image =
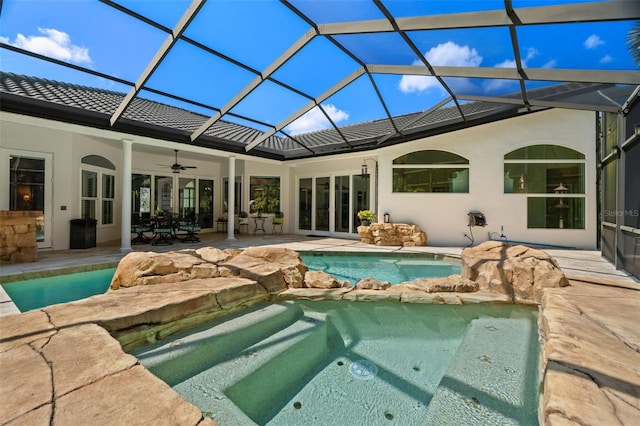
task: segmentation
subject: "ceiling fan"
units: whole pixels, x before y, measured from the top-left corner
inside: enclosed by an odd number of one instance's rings
[[[195,169],[197,167],[195,166],[188,166],[182,165],[178,163],[178,150],[176,149],[174,150],[175,154],[175,160],[174,164],[170,165],[171,166],[163,165],[163,166],[171,168],[173,173],[180,173],[181,170],[191,169]]]

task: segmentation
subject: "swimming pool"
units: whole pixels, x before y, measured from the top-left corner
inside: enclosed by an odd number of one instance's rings
[[[406,304],[386,302],[296,301],[259,306],[243,313],[202,326],[133,352],[143,365],[221,425],[363,424],[372,425],[404,424],[471,425],[537,425],[539,345],[537,331],[537,309],[529,307],[509,305],[485,305],[463,306]]]
[[[106,292],[115,272],[115,268],[109,268],[90,271],[60,275],[6,283],[1,285],[21,312],[24,312],[55,304],[70,302]]]
[[[339,279],[348,281],[353,285],[363,278],[372,277],[380,281],[388,281],[392,284],[397,284],[419,278],[445,277],[454,274],[461,274],[461,263],[451,260],[447,260],[432,254],[404,253],[393,254],[387,253],[347,253],[325,252],[300,252],[301,257],[310,270],[321,270]]]

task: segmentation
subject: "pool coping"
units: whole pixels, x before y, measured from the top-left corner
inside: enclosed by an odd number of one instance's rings
[[[615,271],[599,253],[551,250],[553,256],[571,266],[565,272],[572,286],[559,289],[546,289],[540,308],[540,336],[543,340],[541,378],[543,386],[539,412],[541,424],[564,424],[571,419],[584,419],[584,425],[595,419],[606,419],[598,424],[626,424],[620,420],[625,415],[640,419],[640,347],[637,325],[640,321],[640,287],[637,282]],[[107,322],[126,323],[131,314],[119,318],[110,314],[114,304],[104,300],[87,306],[77,302],[57,306],[72,307],[73,314],[67,315],[60,321],[60,308],[48,308],[0,319],[0,358],[19,348],[37,353],[37,345],[28,345],[37,341],[51,341],[57,337],[68,339],[66,347],[76,348],[73,355],[82,361],[85,357],[99,365],[100,348],[116,341],[113,336],[105,332]],[[160,381],[137,368],[131,368],[141,389],[126,379],[128,368],[108,376],[101,373],[99,379],[93,378],[78,386],[77,390],[99,387],[107,388],[107,381],[118,383],[118,387],[106,390],[98,398],[95,394],[70,392],[57,399],[51,398],[23,415],[23,419],[41,419],[30,424],[48,424],[54,413],[47,409],[53,400],[60,409],[64,399],[71,399],[75,403],[64,405],[65,411],[81,417],[96,412],[95,405],[99,400],[105,410],[96,415],[119,422],[133,414],[138,422],[161,405],[176,408],[175,412],[185,412],[184,399],[175,400]],[[591,335],[604,336],[607,340],[615,339],[619,344],[615,357],[625,364],[623,375],[619,370],[607,371],[612,366],[595,363],[602,357],[596,350],[605,350],[610,346],[602,342],[591,347],[575,345]],[[28,387],[38,372],[21,356],[14,376],[16,391]],[[138,306],[133,306],[134,316],[147,321],[142,327],[164,310],[175,313],[183,310],[182,305],[170,303],[141,312]],[[234,299],[241,307],[242,301],[232,296],[234,286],[208,291],[229,309]],[[0,424],[5,411],[2,406],[16,400],[4,397],[14,393],[5,387],[12,384],[11,376],[7,375],[0,388]],[[616,405],[618,419],[611,409],[611,402],[621,400],[610,392],[612,388],[626,390],[627,405]],[[81,343],[90,326],[103,330],[103,334],[86,346]],[[330,291],[318,290],[313,297],[338,297],[341,289]],[[182,424],[216,424],[198,414],[198,419],[177,423]],[[174,414],[163,412],[168,416],[155,424],[176,424]],[[118,350],[103,358],[116,360],[125,354],[118,344]],[[591,374],[594,364],[609,378],[603,383],[600,376]],[[74,364],[66,352],[57,365]],[[148,395],[150,390],[160,396],[151,401],[147,398],[139,398],[138,394]],[[196,296],[184,300],[184,304],[191,312]],[[360,297],[367,301],[372,290],[358,290]],[[199,320],[216,312],[206,310],[194,316]],[[598,310],[601,315],[596,320],[585,321],[585,311],[595,318]],[[635,310],[621,310],[630,303],[636,303]],[[603,300],[617,313],[613,316],[610,309],[604,309]],[[157,331],[159,335],[171,331],[171,326]],[[37,384],[31,387],[49,389],[51,385]],[[247,298],[246,286],[240,285],[240,292]],[[446,303],[437,298],[429,303]],[[263,300],[264,294],[254,294],[259,300]],[[412,302],[411,298],[406,296],[402,302]],[[294,297],[283,292],[279,297]],[[2,366],[8,366],[4,359],[0,359]],[[75,366],[74,375],[80,374]],[[23,400],[32,401],[31,395]],[[50,365],[56,364],[52,357]],[[463,303],[458,299],[453,303]]]
[[[111,348],[113,360],[120,360],[128,356],[121,347],[146,341],[151,336],[156,337],[175,332],[178,321],[190,326],[235,312],[265,301],[296,297],[293,291],[270,295],[257,282],[240,278],[198,280],[185,289],[185,283],[135,287],[88,298],[78,302],[56,305],[27,313],[0,318],[0,356],[6,366],[10,354],[21,352],[38,352],[35,348],[42,346],[43,351],[60,339],[66,347],[75,347],[74,353],[57,354],[60,358],[45,353],[50,366],[62,369],[67,365],[74,370],[68,379],[74,381],[73,390],[50,400],[55,403],[56,412],[64,406],[65,413],[73,413],[76,419],[84,419],[91,413],[96,414],[95,392],[113,392],[127,395],[142,385],[155,390],[169,400],[176,413],[189,412],[192,420],[184,424],[211,424],[207,418],[195,418],[189,403],[182,399],[175,399],[165,384],[143,369],[129,367],[108,373],[99,372],[99,380],[93,377],[82,379],[86,372],[79,372],[70,365],[83,365],[103,353],[100,347]],[[540,321],[544,326],[542,364],[541,372],[543,388],[539,411],[541,424],[555,424],[563,411],[573,408],[583,417],[603,409],[581,395],[578,401],[550,384],[548,370],[556,377],[556,370],[549,370],[548,366],[563,365],[562,354],[547,349],[557,347],[567,340],[575,340],[575,336],[558,334],[554,331],[562,326],[570,316],[582,322],[581,313],[552,302],[560,291],[564,299],[573,293],[584,294],[584,287],[573,286],[560,289],[547,289],[541,306]],[[122,409],[111,414],[113,422],[124,421],[132,413],[144,419],[149,411],[157,410],[158,399],[142,401],[133,394],[130,400],[117,399]],[[315,297],[323,297],[334,300],[348,294],[354,296],[349,300],[389,300],[389,293],[373,290],[315,290]],[[16,362],[20,372],[20,382],[7,385],[20,387],[25,383],[31,383],[42,369],[30,365],[23,353],[18,361],[9,359],[9,363]],[[592,290],[597,298],[612,296],[607,293],[615,292],[621,300],[635,297],[640,301],[640,292],[627,288],[599,286]],[[398,302],[421,303],[447,303],[450,299],[430,296],[429,298],[394,297]],[[585,389],[592,390],[594,378],[576,373],[570,377]],[[19,418],[26,419],[36,415],[43,407],[42,401],[32,401],[36,405],[21,413]],[[16,399],[4,398],[16,390],[2,386],[3,400],[10,402]],[[100,335],[89,342],[82,340],[86,333]],[[589,358],[585,358],[583,365],[576,368],[584,370],[589,368]],[[55,382],[54,389],[64,389],[68,384]],[[119,340],[119,350],[112,349],[114,338]],[[639,375],[640,361],[635,366],[635,374]],[[110,380],[119,390],[108,388]],[[43,359],[33,357],[32,362],[41,363]],[[110,333],[96,331],[93,327],[98,327]],[[458,298],[452,303],[465,303]],[[494,300],[475,303],[496,303]],[[104,402],[115,403],[110,397]],[[31,399],[20,402],[27,405]],[[588,323],[592,328],[598,324]],[[54,377],[64,377],[57,373]]]
[[[120,261],[111,261],[105,262],[70,266],[32,271],[28,271],[5,275],[0,275],[0,285],[5,284],[33,279],[53,277],[54,276],[93,271],[112,268],[116,268],[119,262]]]

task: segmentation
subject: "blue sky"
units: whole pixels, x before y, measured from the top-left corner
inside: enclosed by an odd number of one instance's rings
[[[249,69],[211,55],[189,43],[178,42],[148,81],[146,86],[217,108],[225,106],[233,96],[255,78],[253,71],[261,72],[309,29],[309,25],[277,1],[213,1],[209,0],[185,32],[186,36],[205,46],[246,65]],[[4,0],[0,20],[0,41],[15,46],[129,81],[134,82],[165,39],[167,33],[94,0]],[[636,70],[624,41],[632,21],[612,23],[577,24],[533,26],[517,29],[521,59],[526,68]],[[439,31],[412,31],[409,36],[426,59],[435,66],[515,67],[515,61],[507,27]],[[317,37],[273,75],[274,79],[317,98],[358,68],[358,64],[325,38]],[[448,96],[435,78],[376,74],[373,78],[392,116],[425,110]],[[387,117],[368,76],[364,75],[322,103],[336,124],[343,125]],[[231,111],[275,126],[309,103],[308,99],[267,80]],[[396,33],[335,36],[336,40],[352,51],[365,63],[395,65],[419,64],[420,60]],[[128,92],[129,86],[1,49],[0,66],[1,70],[124,92]],[[362,0],[306,1],[291,2],[317,23],[384,18],[372,2]],[[395,17],[500,9],[504,1],[428,1],[382,1]],[[169,28],[174,26],[191,2],[180,0],[132,0],[118,3]],[[493,96],[518,91],[517,82],[460,78],[444,78],[456,92],[474,95]],[[330,126],[325,117],[318,110],[312,110],[285,129],[293,135]],[[183,107],[207,115],[214,114],[213,109],[188,105],[144,91],[142,96]],[[571,3],[578,1],[513,1],[514,8]],[[248,123],[226,115],[229,120]]]

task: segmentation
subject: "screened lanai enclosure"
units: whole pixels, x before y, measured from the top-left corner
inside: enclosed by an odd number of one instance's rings
[[[142,205],[149,211],[164,207],[186,212],[197,211],[202,227],[215,229],[218,217],[224,213],[285,211],[291,232],[355,232],[355,212],[363,207],[377,210],[385,205],[385,184],[391,194],[415,191],[472,193],[473,158],[440,149],[421,179],[411,175],[413,165],[393,163],[410,152],[400,153],[383,165],[384,149],[553,109],[593,112],[596,140],[585,141],[584,149],[573,149],[588,158],[569,159],[571,182],[544,170],[549,182],[540,184],[540,199],[530,196],[528,212],[555,209],[558,201],[548,201],[556,188],[565,187],[574,194],[561,198],[580,215],[560,218],[561,214],[541,219],[525,218],[524,228],[597,228],[604,253],[629,268],[638,249],[637,201],[628,189],[635,183],[635,155],[639,74],[632,43],[640,16],[640,2],[559,0],[450,1],[338,0],[317,1],[181,0],[152,1],[66,0],[34,1],[6,0],[0,3],[1,111],[11,117],[29,117],[111,132],[117,150],[131,142],[134,156],[167,156],[162,165],[189,165],[210,154],[276,162],[298,170],[292,179],[268,170],[239,168],[247,177],[230,186],[228,164],[222,161],[208,174],[189,179],[190,171],[179,167],[158,175],[137,163],[121,182],[120,155],[105,148],[104,157],[117,156],[113,194],[101,186],[112,174],[85,166],[101,183],[95,189],[106,190],[93,214],[105,217],[115,208],[113,223],[128,231],[132,213]],[[41,163],[44,175],[53,159],[44,139],[40,149],[22,150],[6,137],[1,142],[3,157]],[[534,171],[536,158],[507,158],[506,148],[500,173],[512,179],[512,187],[498,188],[502,194],[517,193],[523,165]],[[333,157],[352,159],[359,164],[343,173],[304,175],[310,160]],[[61,211],[58,205],[44,203],[43,230],[51,229]],[[597,178],[599,190],[579,187],[581,181],[592,182]],[[29,200],[47,199],[45,186]],[[5,207],[27,208],[26,198]],[[600,198],[596,212],[589,211],[592,197]],[[434,163],[435,158],[453,158],[454,164]],[[133,193],[130,203],[119,199],[121,193]],[[19,185],[3,175],[0,185]],[[462,181],[451,183],[451,168]],[[361,162],[369,167],[368,173],[359,173]],[[530,145],[556,144],[555,140]]]
[[[600,45],[623,45],[633,22],[640,19],[640,5],[634,1],[327,1],[63,1],[42,2],[42,8],[33,7],[34,3],[8,0],[1,4],[3,70],[126,93],[124,99],[104,99],[99,109],[109,115],[106,127],[128,129],[161,126],[169,137],[180,142],[286,159],[372,148],[397,143],[440,126],[464,126],[491,114],[517,114],[541,108],[558,107],[620,112],[620,100],[640,82],[634,62],[606,59],[606,50],[589,55]],[[200,117],[176,117],[174,122],[157,123],[152,115],[139,113],[144,98],[198,113]],[[567,97],[551,87],[568,81],[585,87]],[[71,5],[78,22],[68,25],[62,17]],[[364,129],[348,126],[364,122],[376,123]],[[555,45],[563,46],[561,56],[551,56]],[[472,108],[466,106],[469,101],[483,101]],[[582,46],[582,52],[572,52],[575,45]],[[56,47],[70,51],[57,54]],[[476,48],[469,40],[481,41]],[[325,129],[320,135],[308,133]]]

